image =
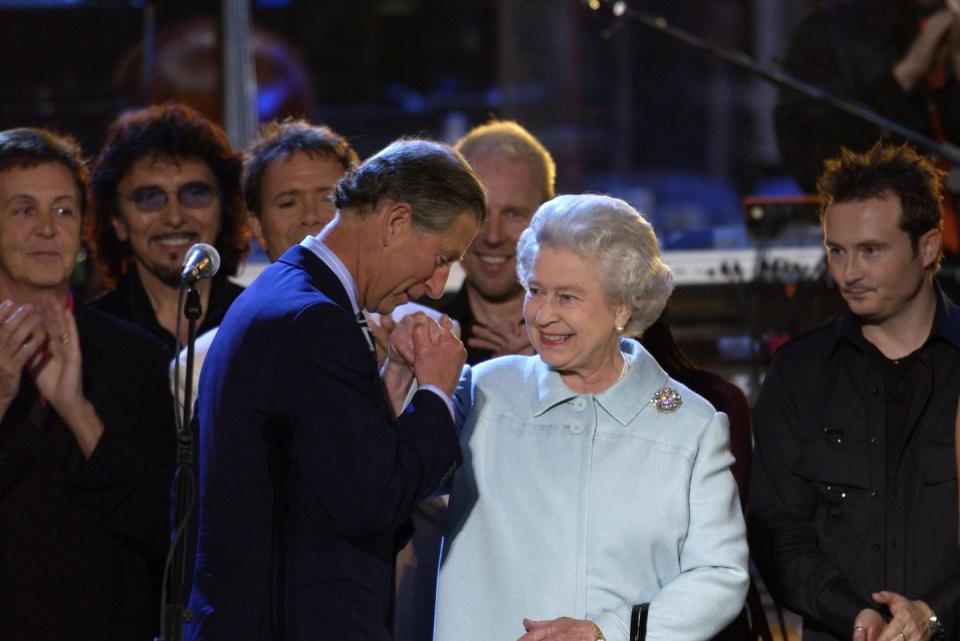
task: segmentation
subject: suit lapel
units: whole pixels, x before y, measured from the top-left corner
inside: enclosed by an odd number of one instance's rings
[[[353,308],[349,296],[344,288],[343,284],[330,267],[314,253],[301,245],[296,245],[281,256],[278,261],[302,270],[306,273],[311,285],[352,316]],[[379,374],[379,368],[375,352],[370,352],[370,357],[372,382],[380,392],[376,396],[378,403],[389,415],[393,416],[393,411],[385,388]],[[366,339],[360,325],[356,324],[356,330],[366,345]]]

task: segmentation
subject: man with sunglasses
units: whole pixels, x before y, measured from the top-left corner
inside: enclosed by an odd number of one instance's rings
[[[241,157],[230,146],[222,129],[188,107],[172,104],[150,107],[122,115],[110,126],[105,143],[93,165],[91,180],[93,219],[86,239],[105,278],[117,286],[93,304],[100,309],[141,326],[161,338],[174,354],[181,266],[188,248],[199,241],[213,245],[221,255],[221,267],[215,278],[197,283],[203,313],[198,327],[201,332],[218,325],[230,304],[243,289],[229,280],[248,250],[248,234],[240,187]]]

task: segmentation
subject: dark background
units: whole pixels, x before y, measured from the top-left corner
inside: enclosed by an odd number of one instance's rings
[[[627,198],[653,222],[665,250],[722,250],[819,242],[816,226],[759,239],[747,231],[741,197],[753,194],[791,194],[798,190],[782,173],[770,116],[777,88],[743,70],[631,20],[615,18],[608,7],[596,11],[576,0],[259,0],[251,3],[255,32],[261,116],[304,115],[347,136],[364,157],[401,135],[422,135],[453,142],[469,128],[494,116],[519,120],[544,142],[558,162],[558,192],[600,191]],[[173,95],[188,96],[219,117],[219,48],[213,40],[208,51],[173,64],[194,40],[203,42],[203,19],[211,39],[220,21],[221,2],[172,0],[156,2],[0,0],[0,130],[16,126],[47,126],[76,135],[90,156],[101,144],[106,126],[121,110]],[[671,303],[674,321],[687,349],[707,363],[722,368],[767,352],[772,336],[800,331],[823,320],[837,300],[820,279],[784,288],[782,275],[767,271],[757,284],[732,275],[723,283],[681,286]],[[770,64],[783,54],[793,27],[812,6],[805,0],[648,0],[628,3],[632,10],[663,16],[672,25]],[[144,35],[153,33],[156,46],[146,48],[154,64],[143,67]],[[159,80],[159,68],[172,64],[178,69],[173,79]]]

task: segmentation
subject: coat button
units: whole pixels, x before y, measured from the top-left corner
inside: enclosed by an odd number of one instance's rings
[[[583,433],[585,429],[583,425],[575,424],[569,426],[570,432],[574,434],[579,434]]]
[[[878,445],[879,441],[880,440],[876,437],[872,437],[869,439],[869,443],[872,445]]]

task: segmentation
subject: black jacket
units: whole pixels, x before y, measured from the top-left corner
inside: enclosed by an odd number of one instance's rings
[[[957,639],[960,616],[960,549],[958,545],[957,473],[954,450],[954,428],[960,385],[960,310],[940,294],[931,335],[920,353],[915,385],[893,482],[886,483],[885,400],[883,375],[864,347],[857,318],[851,314],[791,341],[776,354],[753,411],[755,440],[748,521],[752,555],[776,601],[804,616],[804,641],[850,639],[854,617],[864,608],[877,606],[869,597],[873,591],[891,590],[909,598],[926,600],[944,623],[950,639]]]
[[[143,328],[160,339],[168,351],[168,355],[170,359],[180,350],[175,348],[175,337],[158,323],[151,303],[136,269],[131,267],[119,280],[116,288],[106,293],[91,303],[93,307]],[[197,330],[198,336],[220,324],[230,305],[244,289],[230,280],[224,275],[218,275],[213,278],[209,298],[202,323]],[[187,326],[184,320],[183,336],[186,336]]]
[[[172,405],[165,373],[167,361],[159,342],[138,328],[76,303],[74,310],[81,342],[84,393],[106,427],[90,458],[85,460],[72,434],[49,404],[41,404],[30,376],[23,375],[19,393],[0,421],[0,637],[5,641],[85,640],[148,641],[158,631],[161,564],[166,551],[168,506],[175,442]]]

